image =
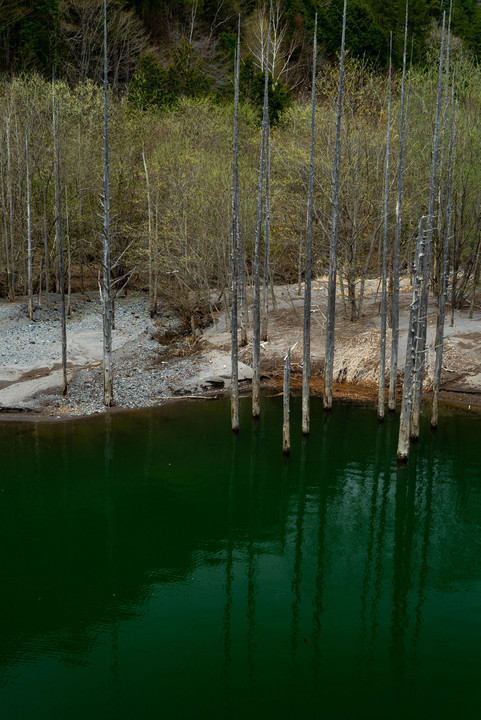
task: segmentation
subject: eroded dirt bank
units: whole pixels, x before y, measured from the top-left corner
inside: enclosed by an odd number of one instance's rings
[[[36,309],[34,322],[29,321],[24,300],[14,303],[0,302],[0,412],[4,418],[15,416],[59,417],[103,412],[101,367],[102,351],[102,329],[99,303],[94,295],[74,297],[71,317],[68,321],[68,395],[61,396],[60,329],[57,297],[51,296],[48,304]],[[114,337],[115,399],[117,409],[158,405],[173,397],[205,397],[228,389],[230,374],[230,331],[223,313],[216,316],[214,324],[197,336],[171,342],[181,330],[178,319],[166,310],[153,323],[148,316],[146,298],[140,295],[131,295],[117,303]],[[363,317],[354,324],[344,317],[341,298],[336,328],[335,377],[335,395],[366,401],[377,400],[377,388],[380,321],[378,311],[377,281],[368,284]],[[481,314],[478,309],[471,320],[464,311],[456,311],[453,327],[447,319],[441,393],[443,401],[481,409]],[[280,387],[283,359],[288,348],[299,342],[293,353],[293,389],[300,387],[303,298],[297,294],[297,286],[276,287],[276,305],[269,314],[269,341],[262,343],[261,358],[264,381],[275,388]],[[326,281],[318,280],[313,287],[312,328],[312,392],[322,393],[326,296]],[[406,286],[401,296],[400,379],[404,365],[404,352],[410,295]],[[435,305],[429,313],[428,360],[425,389],[429,392],[434,362]],[[247,393],[250,387],[251,343],[240,350],[242,386]]]

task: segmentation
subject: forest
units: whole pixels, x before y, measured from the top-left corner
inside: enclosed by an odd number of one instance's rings
[[[184,36],[174,55],[176,63],[183,64],[183,76],[171,65],[155,67],[153,55],[143,54],[136,70],[129,49],[114,36],[109,45],[112,241],[118,275],[128,275],[132,284],[147,286],[148,244],[154,254],[158,291],[167,300],[179,303],[187,315],[203,304],[211,287],[223,288],[228,285],[233,107],[233,66],[224,68],[229,91],[222,103],[213,93],[202,93],[201,61],[189,62],[195,43]],[[102,64],[101,2],[75,2],[78,6],[98,13],[95,39],[83,52],[84,64],[74,81],[66,58],[52,86],[52,70],[42,73],[41,60],[54,30],[40,34],[40,19],[21,12],[25,3],[4,4],[4,41],[17,48],[0,80],[2,126],[0,151],[2,228],[0,292],[3,296],[26,292],[27,233],[25,140],[28,136],[34,292],[55,288],[56,276],[53,94],[58,104],[62,183],[67,221],[66,243],[68,276],[75,275],[77,286],[97,276],[101,229],[98,217],[102,187]],[[346,64],[343,101],[340,206],[339,271],[346,284],[352,320],[360,311],[355,291],[361,276],[378,271],[378,247],[381,234],[388,76],[371,60],[349,51],[349,36],[346,31]],[[309,143],[308,67],[303,89],[280,93],[277,89],[285,73],[275,76],[277,68],[297,65],[289,54],[289,8],[277,5],[285,33],[278,44],[270,75],[269,109],[271,124],[271,259],[274,278],[294,281],[299,275],[299,245],[305,229]],[[480,138],[475,120],[479,101],[479,70],[468,43],[455,36],[451,44],[451,70],[455,80],[457,115],[455,174],[453,181],[454,271],[460,270],[460,281],[454,292],[456,306],[471,298],[479,267],[479,185],[475,168],[479,166]],[[440,33],[433,7],[424,63],[411,62],[407,77],[406,153],[402,243],[402,266],[408,268],[418,221],[427,203]],[[333,133],[338,71],[336,61],[324,55],[322,14],[319,19],[313,245],[315,273],[326,270]],[[241,93],[246,80],[241,63],[239,137],[242,227],[249,258],[255,226],[255,198],[263,77],[254,101]],[[133,43],[132,22],[145,40],[149,23],[155,23],[148,3],[136,4],[135,13],[109,1],[109,10],[125,14],[125,29]],[[393,73],[391,155],[396,158],[400,107],[400,73]],[[170,77],[168,106],[154,100],[159,94],[149,73]],[[252,69],[255,57],[248,51],[252,12],[243,25],[247,38],[242,40],[242,62]],[[41,52],[28,49],[26,26],[34,28],[35,37],[47,43]],[[179,29],[182,14],[175,3],[151,4],[170,10]],[[207,6],[199,9],[199,20],[192,20],[200,35],[210,11]],[[47,3],[51,12],[41,14],[44,22],[71,3]],[[262,30],[265,10],[261,5],[258,29]],[[444,140],[447,136],[447,98],[444,114]],[[395,193],[390,194],[390,214],[394,211]],[[448,162],[440,164],[440,184]],[[467,3],[454,2],[453,19],[457,8]],[[437,214],[439,233],[442,213]],[[198,89],[190,94],[189,83]]]

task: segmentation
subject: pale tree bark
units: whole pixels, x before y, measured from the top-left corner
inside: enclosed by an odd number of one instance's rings
[[[405,110],[405,88],[407,61],[407,46],[408,14],[409,10],[407,1],[404,39],[403,62],[401,89],[401,109],[399,139],[399,151],[397,177],[397,191],[395,217],[395,232],[393,258],[393,274],[391,316],[392,335],[389,390],[388,401],[388,409],[394,412],[396,403],[396,393],[399,341],[399,320],[400,252],[404,174],[404,158],[405,124],[406,115]]]
[[[332,187],[332,217],[330,247],[330,255],[328,285],[328,297],[325,348],[325,360],[323,403],[325,409],[331,409],[332,405],[333,379],[334,348],[335,317],[336,307],[337,254],[338,234],[339,204],[340,166],[340,142],[344,67],[345,53],[346,15],[347,0],[344,0],[339,82],[338,91],[335,142]]]
[[[317,15],[316,13],[313,46],[313,67],[311,101],[311,118],[310,151],[308,185],[307,225],[306,240],[305,274],[304,309],[303,340],[302,392],[302,431],[305,435],[309,434],[310,416],[310,347],[311,325],[311,289],[312,261],[312,237],[313,203],[314,163],[315,108],[317,63]]]
[[[65,187],[65,213],[66,235],[67,259],[67,300],[66,313],[67,317],[71,317],[71,293],[72,285],[71,281],[72,271],[72,258],[70,234],[69,215],[68,190],[67,184]]]
[[[455,106],[454,87],[454,78],[453,76],[451,92],[451,107],[449,141],[449,149],[446,184],[445,212],[443,234],[442,261],[441,287],[439,295],[435,346],[436,354],[433,384],[433,396],[431,420],[431,427],[436,429],[438,422],[438,407],[439,389],[441,376],[444,339],[445,313],[447,291],[448,269],[449,241],[451,221],[451,193],[452,169],[455,129],[454,110]]]
[[[109,408],[113,403],[112,343],[112,331],[113,313],[111,289],[111,265],[110,242],[110,182],[109,178],[110,172],[109,148],[108,113],[108,79],[107,56],[107,23],[106,0],[104,0],[104,189],[103,204],[104,208],[103,227],[103,276],[102,289],[103,311],[103,404]]]
[[[262,289],[262,306],[261,329],[261,341],[267,341],[268,337],[268,291],[270,279],[270,128],[268,122],[266,131],[265,176],[265,207],[264,230],[264,263]]]
[[[239,16],[238,27],[237,49],[235,59],[235,81],[234,114],[233,150],[232,173],[232,226],[231,237],[232,241],[231,252],[231,425],[234,432],[239,431],[239,390],[238,367],[238,297],[239,263],[239,247],[240,241],[239,234],[240,220],[238,216],[239,210],[239,179],[238,156],[238,138],[239,130],[238,121],[239,99],[240,51],[240,18]]]
[[[412,414],[411,423],[411,439],[417,439],[419,435],[419,425],[422,390],[426,359],[427,320],[432,253],[434,206],[435,201],[439,147],[440,118],[443,80],[445,33],[445,13],[443,13],[442,39],[440,56],[435,125],[434,132],[430,183],[427,224],[425,250],[423,261],[423,279],[416,345],[416,359],[415,378],[413,390]]]
[[[62,394],[66,396],[67,390],[67,346],[66,323],[65,294],[64,260],[63,243],[62,209],[60,171],[60,149],[59,128],[58,105],[55,114],[55,153],[56,157],[55,161],[56,175],[57,225],[58,258],[59,270],[60,295],[61,317],[61,334],[62,356]]]
[[[267,45],[267,61],[265,65],[264,96],[259,169],[255,246],[254,271],[254,297],[253,320],[253,348],[252,352],[253,366],[252,397],[252,415],[257,418],[260,414],[260,261],[263,193],[266,137],[268,122],[268,85],[269,65],[268,61],[269,53],[269,34],[268,32]],[[272,11],[271,6],[270,19]]]
[[[25,138],[25,149],[26,171],[26,188],[27,232],[27,279],[28,301],[28,315],[30,320],[33,321],[33,288],[32,265],[32,241],[31,218],[31,204],[30,171],[28,137],[26,133]]]
[[[387,273],[388,239],[389,199],[389,179],[390,157],[391,119],[391,85],[392,63],[392,34],[391,32],[390,43],[389,78],[388,85],[388,114],[386,148],[385,177],[384,198],[384,219],[382,253],[382,279],[381,302],[381,319],[380,352],[379,389],[378,398],[378,419],[383,421],[385,409],[385,366],[386,344],[387,316]]]
[[[415,361],[416,341],[420,307],[420,295],[422,258],[425,250],[424,230],[425,216],[420,219],[416,246],[414,266],[413,288],[406,347],[406,353],[399,429],[397,453],[398,462],[406,462],[409,456],[413,384],[413,377]]]
[[[453,203],[453,214],[454,218],[453,227],[453,238],[452,261],[452,266],[453,270],[451,290],[451,306],[450,327],[454,327],[454,319],[457,288],[458,263],[457,250],[457,215],[456,192],[454,192]]]

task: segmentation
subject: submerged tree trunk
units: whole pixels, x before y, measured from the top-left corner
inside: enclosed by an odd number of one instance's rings
[[[415,255],[412,300],[411,304],[407,340],[403,387],[397,453],[398,462],[406,462],[409,454],[411,421],[412,400],[416,337],[419,318],[422,257],[425,249],[424,234],[424,226],[425,216],[420,219]]]
[[[404,173],[405,112],[405,86],[407,59],[408,2],[406,4],[406,13],[403,58],[403,65],[401,89],[401,107],[397,188],[395,220],[395,233],[393,259],[393,272],[391,318],[392,335],[390,373],[388,403],[388,409],[394,412],[396,403],[396,393],[398,362],[399,336],[399,321],[400,255],[402,208]]]
[[[313,51],[313,70],[312,79],[311,112],[310,154],[309,167],[306,245],[305,268],[304,319],[303,334],[302,394],[302,431],[305,435],[309,434],[310,416],[309,402],[310,398],[310,346],[311,324],[311,282],[312,260],[312,230],[313,206],[314,158],[315,110],[316,87],[317,43],[317,13],[315,19]]]
[[[291,347],[284,359],[283,397],[283,453],[287,455],[290,453],[290,373],[291,351]]]
[[[392,35],[391,33],[390,44],[389,79],[388,90],[388,121],[386,147],[385,180],[384,197],[384,221],[382,255],[382,285],[381,308],[380,362],[378,404],[378,420],[384,420],[385,393],[385,366],[386,344],[387,316],[387,266],[388,244],[388,221],[389,199],[389,176],[390,154],[391,109],[391,75],[392,53]]]
[[[330,245],[330,256],[328,286],[328,296],[325,349],[324,389],[323,396],[324,409],[331,409],[332,405],[333,379],[334,347],[335,318],[336,306],[337,252],[339,207],[340,157],[340,145],[342,102],[344,68],[345,54],[346,14],[347,0],[344,0],[340,65],[335,140],[332,187],[332,219]]]
[[[104,0],[104,192],[103,203],[104,207],[103,226],[103,276],[102,289],[103,311],[103,404],[109,408],[113,403],[112,343],[113,308],[111,292],[111,266],[110,243],[110,185],[109,174],[110,170],[109,155],[108,110],[108,79],[107,56],[107,23],[106,0]]]
[[[259,169],[255,247],[254,270],[254,297],[253,320],[253,347],[252,351],[253,369],[252,392],[252,415],[257,418],[260,414],[260,265],[261,243],[262,214],[265,154],[268,120],[268,77],[269,73],[270,33],[272,14],[272,5],[271,3],[269,18],[264,85],[264,96]]]

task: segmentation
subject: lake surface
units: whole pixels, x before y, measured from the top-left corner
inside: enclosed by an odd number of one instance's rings
[[[287,461],[282,455],[281,398],[264,398],[262,419],[252,424],[249,398],[241,399],[241,433],[236,437],[230,432],[229,400],[173,405],[159,409],[63,423],[0,424],[0,716],[6,720],[21,718],[388,718],[481,718],[481,418],[453,411],[442,416],[436,434],[425,424],[406,468],[395,465],[398,416],[390,416],[379,426],[374,408],[341,403],[325,414],[320,401],[312,400],[311,437],[300,437],[300,400],[292,400],[292,453]]]

